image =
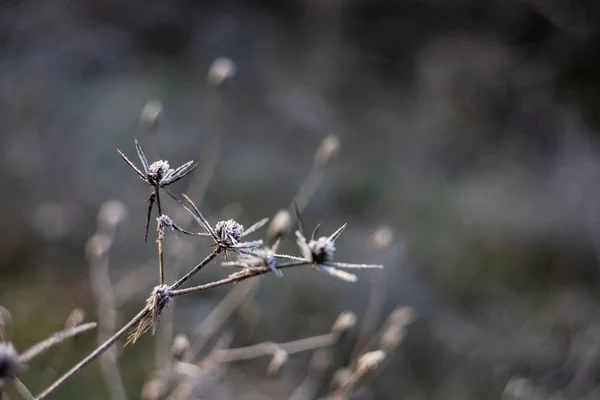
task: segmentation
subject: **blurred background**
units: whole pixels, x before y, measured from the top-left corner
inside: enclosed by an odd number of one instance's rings
[[[400,343],[376,372],[358,382],[349,399],[592,399],[600,397],[600,144],[598,135],[600,108],[600,3],[592,1],[526,0],[369,0],[221,1],[7,0],[0,3],[0,165],[2,220],[0,228],[0,303],[12,313],[11,341],[21,350],[63,327],[71,309],[81,308],[92,322],[99,315],[85,243],[103,226],[97,215],[107,200],[119,200],[125,207],[111,243],[109,273],[117,297],[118,327],[139,310],[151,290],[156,272],[154,229],[144,245],[143,230],[149,190],[118,156],[117,147],[138,164],[133,139],[137,136],[150,159],[168,159],[173,168],[192,158],[200,164],[191,176],[172,187],[173,193],[189,192],[212,222],[231,217],[246,225],[287,208],[313,167],[315,152],[328,133],[339,138],[339,153],[317,177],[323,178],[302,211],[307,230],[322,222],[322,233],[332,232],[345,222],[349,225],[337,244],[336,260],[385,264],[385,270],[359,272],[359,282],[349,285],[305,267],[286,271],[284,280],[268,274],[211,336],[208,351],[233,332],[231,348],[267,341],[282,342],[327,333],[340,312],[350,310],[357,314],[357,325],[327,353],[328,367],[314,375],[310,352],[292,355],[276,377],[266,377],[269,356],[228,365],[227,370],[205,376],[212,392],[192,398],[286,399],[310,376],[317,389],[302,399],[325,396],[335,371],[352,361],[366,314],[375,345],[388,315],[398,307],[410,307],[413,318]],[[94,347],[98,333],[92,332],[33,361],[20,376],[34,394]],[[130,399],[141,398],[142,388],[154,369],[154,338],[147,334],[133,346],[119,347],[121,376]],[[233,288],[225,287],[179,299],[171,311],[174,332],[190,335]],[[181,236],[166,239],[166,275],[170,282],[209,253],[206,243]],[[60,390],[54,398],[111,399],[97,362]],[[236,75],[217,89],[206,80],[212,62],[222,56],[234,62]],[[230,272],[216,263],[193,279],[196,284],[224,277]],[[165,212],[183,225],[188,217],[166,198]],[[381,248],[368,243],[381,227],[393,238]],[[286,239],[281,250],[297,255],[293,238]],[[147,116],[161,109],[157,124]]]

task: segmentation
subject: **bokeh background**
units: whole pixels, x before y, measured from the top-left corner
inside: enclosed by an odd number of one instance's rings
[[[215,136],[219,139],[216,167],[201,208],[211,219],[233,215],[246,225],[287,206],[311,168],[315,151],[327,133],[340,137],[340,152],[302,215],[309,228],[322,221],[324,233],[350,223],[338,244],[338,260],[384,263],[386,270],[361,273],[359,283],[349,285],[305,268],[287,272],[284,279],[265,276],[253,301],[258,317],[252,329],[232,317],[226,326],[236,332],[234,347],[265,341],[286,341],[327,332],[337,314],[348,308],[362,320],[374,289],[383,295],[382,318],[397,306],[411,306],[415,317],[401,344],[378,374],[365,382],[353,399],[499,399],[508,384],[514,398],[596,399],[600,394],[600,266],[600,146],[599,142],[600,4],[593,1],[525,0],[368,0],[222,1],[7,0],[0,3],[0,165],[2,221],[0,228],[0,303],[13,313],[12,340],[20,350],[62,327],[72,308],[83,307],[89,321],[97,315],[84,248],[96,230],[98,210],[109,199],[125,204],[129,219],[119,227],[111,254],[110,271],[114,282],[156,257],[152,238],[146,246],[142,236],[148,190],[117,156],[117,147],[135,159],[133,138],[137,136],[148,151],[177,165],[191,158],[200,161],[194,180],[213,163]],[[267,358],[232,365],[217,382],[223,398],[284,399],[306,378],[310,354],[293,355],[277,378],[266,378]],[[120,366],[131,399],[140,398],[142,385],[152,370],[153,340],[149,335],[121,352]],[[176,332],[190,333],[231,288],[223,288],[179,300],[174,313]],[[58,392],[56,399],[105,399],[109,396],[96,363]],[[238,68],[235,77],[215,96],[205,78],[213,59],[228,56]],[[37,394],[53,373],[48,366],[57,359],[51,352],[28,366],[21,379]],[[319,395],[324,395],[333,371],[350,360],[356,329],[334,351],[334,365],[323,381]],[[92,347],[97,338],[93,332],[77,340],[56,367],[62,371]],[[155,134],[140,126],[140,112],[149,100],[161,100],[162,112]],[[210,251],[203,245],[181,236],[178,243],[167,238],[168,258],[191,242],[190,266]],[[395,234],[391,247],[377,253],[367,250],[369,237],[384,224]],[[121,323],[143,304],[147,292],[141,291],[119,308]],[[224,276],[229,272],[215,265],[194,279],[198,283]],[[167,202],[167,213],[179,216],[175,204]],[[179,192],[188,187],[182,181],[173,191]],[[294,253],[292,239],[283,248]]]

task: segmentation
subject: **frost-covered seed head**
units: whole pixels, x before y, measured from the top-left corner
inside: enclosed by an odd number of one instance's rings
[[[148,179],[152,185],[157,186],[166,175],[171,171],[169,163],[166,161],[160,160],[153,163],[149,166],[148,173]]]
[[[171,218],[164,214],[157,218],[159,229],[160,230],[164,230],[169,229],[167,230],[173,231],[174,229],[174,224]]]
[[[16,373],[22,366],[19,356],[13,345],[9,343],[0,343],[0,389],[5,383],[14,379]]]
[[[316,240],[311,240],[308,244],[308,248],[310,249],[312,257],[312,261],[318,264],[332,260],[336,249],[334,242],[327,237],[321,237]]]
[[[215,232],[220,240],[224,245],[229,246],[237,244],[241,237],[244,231],[244,227],[242,225],[231,219],[227,220],[218,222],[215,227]]]

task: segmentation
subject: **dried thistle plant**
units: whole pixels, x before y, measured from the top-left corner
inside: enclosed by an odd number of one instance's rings
[[[182,193],[185,203],[169,192],[166,187],[186,177],[196,166],[190,161],[173,170],[165,160],[149,163],[139,143],[135,140],[136,149],[143,168],[139,169],[119,150],[120,155],[139,178],[152,188],[147,211],[144,236],[146,242],[154,203],[159,211],[156,220],[159,279],[142,309],[120,329],[102,342],[99,346],[41,393],[36,399],[45,399],[84,368],[107,351],[124,336],[128,336],[128,343],[134,343],[147,331],[155,333],[164,310],[173,303],[176,297],[242,281],[272,272],[279,277],[283,276],[281,269],[310,265],[327,274],[351,282],[357,280],[356,276],[343,270],[382,268],[382,265],[341,263],[333,260],[336,250],[335,243],[347,225],[344,225],[329,236],[316,237],[318,226],[309,240],[305,238],[301,222],[296,235],[301,257],[277,253],[278,244],[292,224],[290,214],[278,218],[277,224],[268,232],[274,243],[271,247],[262,247],[263,240],[245,240],[268,222],[268,218],[264,218],[246,229],[234,219],[226,219],[211,225],[191,199]],[[222,363],[265,351],[272,356],[269,370],[274,374],[284,364],[290,354],[323,347],[338,341],[343,331],[356,320],[346,313],[343,319],[337,323],[329,334],[276,345],[264,344],[242,349],[225,349],[213,351],[212,357]],[[170,284],[165,282],[163,240],[167,231],[174,235],[181,233],[189,237],[202,240],[206,237],[212,241],[213,251],[194,267]],[[339,140],[332,136],[324,141],[315,158],[313,170],[298,195],[303,209],[321,180],[324,169],[338,151]],[[226,259],[223,265],[241,269],[225,278],[193,287],[181,288],[185,283],[222,253]],[[178,224],[163,212],[160,197],[161,189],[186,210],[201,227],[202,232],[194,233]],[[97,257],[105,257],[112,242],[111,234],[105,234],[106,241],[96,240],[94,248],[89,250]],[[219,76],[212,84],[220,86],[225,78]],[[189,343],[184,350],[177,350],[184,361]],[[238,257],[233,261],[226,260],[230,254]],[[107,285],[112,285],[110,281],[105,279]],[[299,206],[296,211],[299,220]],[[108,223],[113,226],[117,223]]]
[[[148,207],[144,238],[147,241],[148,230],[154,203],[155,201],[157,204],[159,218],[162,214],[159,189],[163,188],[174,183],[185,177],[195,169],[196,165],[193,165],[193,161],[189,161],[174,169],[171,169],[168,161],[160,160],[149,164],[139,142],[135,138],[135,144],[138,156],[143,166],[143,172],[138,169],[120,150],[117,150],[120,155],[129,166],[140,178],[140,179],[153,188],[153,191],[148,200],[149,204]]]

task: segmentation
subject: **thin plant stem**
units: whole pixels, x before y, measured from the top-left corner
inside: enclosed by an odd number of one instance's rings
[[[169,287],[173,291],[178,288],[209,263],[220,253],[220,249],[218,246],[214,251],[207,256],[201,263],[197,265],[189,272]]]
[[[282,350],[289,354],[293,354],[325,347],[334,344],[336,340],[333,334],[329,333],[323,335],[315,336],[279,344],[271,342],[265,342],[245,347],[222,350],[218,351],[214,356],[217,361],[222,363],[237,361],[247,360],[273,354],[278,350]]]
[[[35,400],[41,400],[45,399],[52,394],[68,381],[115,344],[118,340],[129,332],[131,328],[138,324],[142,319],[146,317],[148,312],[147,308],[144,308],[117,332],[91,353],[74,366],[67,372],[58,379],[38,396]]]
[[[157,240],[159,265],[159,285],[164,285],[164,271],[163,240],[163,235],[159,231]],[[159,217],[163,216],[160,198],[160,192],[157,186],[155,189],[156,200],[158,213]]]
[[[21,362],[26,363],[45,351],[54,346],[61,343],[67,339],[73,337],[90,330],[96,328],[97,324],[94,322],[83,324],[76,327],[57,332],[48,338],[36,344],[25,351],[20,356]]]
[[[248,269],[241,273],[235,274],[223,279],[202,285],[184,289],[172,290],[170,293],[172,297],[193,293],[229,284],[235,282],[242,281],[255,276],[262,275],[272,272],[270,268],[264,267],[263,268],[253,269],[252,270]],[[307,261],[296,261],[298,262],[293,262],[282,265],[278,265],[278,269],[298,266],[307,264]]]

